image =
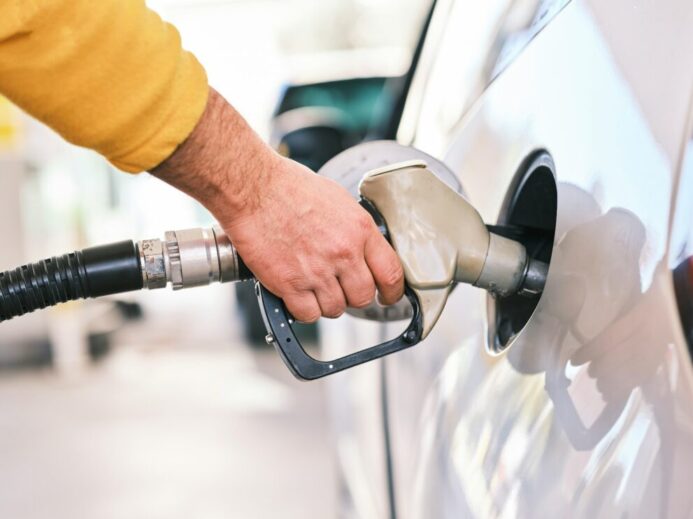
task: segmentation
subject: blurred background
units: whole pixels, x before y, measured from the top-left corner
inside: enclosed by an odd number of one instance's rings
[[[189,291],[139,293],[111,299],[73,303],[0,325],[0,517],[25,518],[139,518],[277,517],[331,517],[338,497],[324,382],[305,384],[292,379],[274,352],[262,345],[263,329],[258,322],[251,289],[217,286]],[[338,151],[365,139],[392,136],[387,123],[398,109],[398,92],[408,70],[430,4],[428,0],[152,0],[147,3],[180,30],[184,44],[205,65],[211,82],[249,121],[257,131],[281,151],[316,169]],[[3,238],[0,260],[2,270],[41,258],[113,240],[162,237],[165,230],[212,224],[211,216],[198,204],[148,175],[131,176],[119,172],[94,153],[66,144],[62,139],[0,98],[0,228]],[[319,330],[307,330],[306,338],[319,343]]]

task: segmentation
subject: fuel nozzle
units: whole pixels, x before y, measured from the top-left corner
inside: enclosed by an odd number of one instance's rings
[[[497,297],[505,297],[516,294],[535,295],[542,292],[549,265],[530,257],[521,243],[490,232],[477,211],[465,198],[438,178],[426,165],[424,161],[415,160],[392,165],[371,171],[364,176],[359,188],[361,196],[370,202],[385,220],[389,238],[403,265],[407,281],[421,301],[425,337],[435,324],[455,283],[465,283],[485,289]]]
[[[427,337],[439,317],[455,283],[466,283],[486,289],[498,297],[520,294],[539,294],[543,289],[548,266],[531,258],[521,243],[488,231],[475,207],[427,168],[425,162],[416,160],[373,170],[364,176],[359,187],[363,206],[370,211],[379,227],[396,249],[404,267],[406,279],[405,294],[411,311],[409,324],[398,337],[330,361],[316,359],[307,354],[293,328],[295,321],[281,299],[256,281],[255,287],[261,312],[268,331],[267,340],[274,345],[291,371],[300,379],[316,379],[411,347]],[[110,295],[144,288],[159,289],[170,285],[175,289],[207,285],[216,282],[242,281],[253,277],[227,236],[220,228],[168,231],[163,239],[143,240],[136,244],[129,240],[69,253],[0,273],[0,322],[70,300]],[[389,152],[425,155],[416,150],[385,142],[373,142],[349,150],[326,165],[341,172],[340,162],[363,153],[367,147],[387,157]],[[363,160],[356,160],[354,171],[361,175]]]

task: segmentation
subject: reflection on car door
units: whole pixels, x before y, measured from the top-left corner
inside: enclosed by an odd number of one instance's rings
[[[684,0],[656,3],[571,1],[496,75],[476,69],[458,80],[464,33],[449,15],[447,30],[458,33],[443,37],[424,78],[414,82],[422,91],[411,93],[414,106],[406,108],[400,137],[443,159],[458,176],[467,193],[486,221],[496,222],[525,158],[542,149],[553,157],[558,191],[558,216],[553,260],[544,297],[527,327],[507,352],[497,357],[486,353],[488,296],[468,287],[458,287],[433,335],[418,347],[386,360],[397,517],[560,517],[569,512],[576,517],[684,517],[693,509],[693,500],[684,476],[693,459],[691,424],[693,398],[691,363],[679,322],[667,258],[670,213],[680,155],[686,142],[693,80],[693,32],[693,11]],[[476,75],[491,81],[472,90],[466,78]]]

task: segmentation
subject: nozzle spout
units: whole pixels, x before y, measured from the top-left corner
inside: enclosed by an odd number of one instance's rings
[[[533,296],[542,293],[546,282],[548,271],[548,264],[538,260],[530,258],[528,262],[526,272],[522,283],[519,288],[518,293],[522,295]]]
[[[489,243],[483,268],[479,277],[473,285],[487,290],[498,297],[505,297],[516,294],[531,296],[542,292],[548,270],[548,265],[542,262],[529,257],[525,247],[520,243],[493,233],[489,233]]]

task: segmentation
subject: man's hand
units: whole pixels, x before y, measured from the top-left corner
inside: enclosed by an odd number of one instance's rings
[[[266,287],[285,302],[290,312],[300,321],[313,322],[321,316],[338,318],[347,306],[364,307],[372,301],[377,287],[382,304],[395,304],[403,295],[403,271],[397,255],[380,233],[369,214],[339,185],[328,179],[316,175],[306,168],[273,152],[248,126],[242,118],[218,93],[210,89],[210,96],[205,113],[194,131],[169,159],[153,170],[153,174],[194,197],[211,211],[225,230],[246,264]]]
[[[246,263],[268,289],[283,299],[296,319],[309,322],[317,320],[320,316],[339,317],[347,306],[364,307],[374,299],[376,284],[384,303],[394,303],[402,296],[402,268],[394,251],[380,233],[369,214],[340,186],[331,180],[320,177],[295,162],[279,158],[269,170],[255,206],[239,213],[219,214],[219,220]]]

